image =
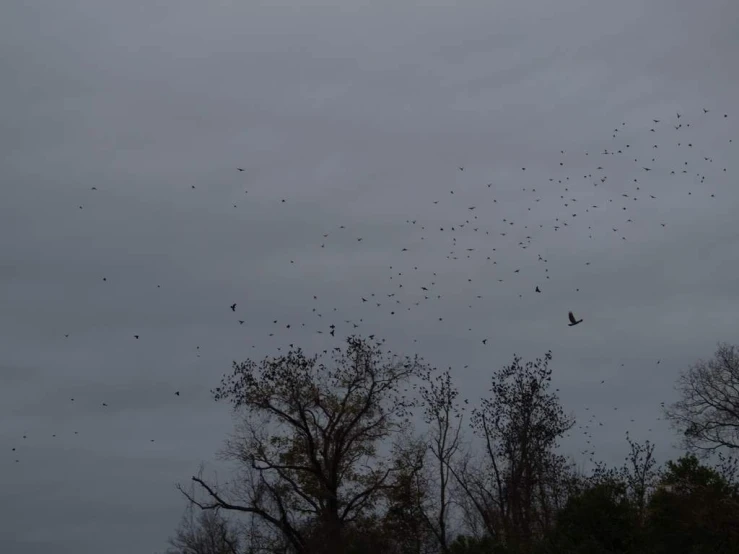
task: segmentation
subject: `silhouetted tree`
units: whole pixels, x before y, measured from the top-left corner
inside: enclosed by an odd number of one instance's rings
[[[674,462],[670,461],[658,487],[649,502],[649,528],[651,536],[652,550],[655,554],[725,554],[739,552],[739,489],[725,480],[716,469],[702,465],[694,455],[687,455]]]
[[[646,505],[659,477],[655,459],[653,454],[655,445],[648,440],[643,443],[639,443],[631,439],[627,433],[626,438],[630,448],[625,464],[620,468],[619,473],[621,480],[626,486],[626,492],[635,510],[636,516],[636,521],[640,524],[644,521]]]
[[[665,414],[672,422],[675,428],[682,434],[685,446],[692,451],[709,452],[721,447],[739,449],[739,352],[735,346],[720,342],[713,358],[706,361],[699,360],[680,375],[676,386],[681,398],[665,410]]]
[[[384,552],[391,552],[399,554],[422,554],[428,552],[437,552],[434,548],[438,540],[434,534],[426,512],[429,504],[433,501],[428,469],[425,465],[428,450],[428,446],[424,439],[410,437],[408,431],[403,440],[396,444],[394,450],[395,463],[398,470],[394,475],[390,486],[386,490],[386,509],[383,521],[383,527],[388,536],[393,537],[392,542]]]
[[[521,357],[515,356],[512,364],[496,372],[492,377],[491,397],[482,400],[480,407],[472,410],[472,427],[483,441],[485,454],[480,464],[474,464],[468,455],[453,471],[486,534],[500,542],[520,550],[526,550],[533,538],[542,532],[543,513],[550,512],[553,499],[549,493],[551,481],[559,481],[568,470],[564,459],[553,454],[558,439],[574,425],[574,421],[564,414],[556,394],[550,393],[551,370],[548,366],[552,352],[547,352],[544,358],[521,365]]]
[[[221,515],[218,511],[201,511],[196,517],[193,513],[191,505],[187,511],[173,537],[169,541],[171,547],[166,554],[241,554],[239,539],[235,530]]]
[[[460,447],[462,418],[462,411],[458,401],[459,393],[453,383],[450,370],[439,373],[427,372],[418,388],[422,419],[428,428],[419,437],[411,437],[409,432],[405,440],[396,445],[395,453],[398,467],[393,487],[388,490],[388,508],[385,519],[387,529],[401,539],[396,544],[398,551],[409,554],[449,552],[450,523],[453,517],[452,510],[453,479],[450,467]]]
[[[190,501],[203,509],[220,509],[252,514],[276,531],[293,552],[303,554],[317,552],[336,554],[346,552],[349,526],[370,519],[397,469],[378,449],[409,421],[409,409],[414,402],[401,393],[399,387],[427,370],[417,359],[384,356],[378,343],[371,343],[349,336],[345,350],[335,349],[331,369],[318,361],[318,357],[306,357],[299,348],[277,358],[265,358],[260,365],[250,360],[233,366],[233,371],[214,392],[215,400],[228,400],[242,416],[235,436],[227,443],[224,456],[240,464],[241,470],[237,484],[226,492],[198,477],[192,477],[206,498],[200,499],[180,488]]]
[[[428,492],[435,497],[431,501],[420,506],[421,513],[438,542],[442,553],[446,554],[449,550],[449,528],[452,515],[452,485],[451,465],[460,449],[462,418],[462,411],[458,401],[459,392],[453,383],[450,371],[446,370],[434,377],[429,373],[419,389],[424,422],[428,425],[427,438],[432,475],[433,491]]]
[[[630,500],[626,484],[617,478],[613,479],[608,478],[593,484],[569,499],[565,507],[558,513],[556,527],[545,547],[541,551],[553,554],[563,552],[574,554],[611,554],[632,552],[637,540],[638,535],[636,510]]]
[[[505,547],[489,536],[477,537],[473,537],[462,535],[458,535],[450,545],[449,550],[450,554],[505,554]]]
[[[345,349],[334,349],[330,367],[296,349],[278,357],[238,364],[213,393],[217,400],[230,400],[238,417],[236,431],[223,450],[224,457],[238,463],[238,472],[228,487],[198,475],[189,490],[180,489],[190,502],[189,511],[170,542],[169,554],[554,554],[726,554],[739,552],[739,461],[718,451],[716,467],[703,466],[692,453],[658,468],[652,442],[637,443],[627,435],[629,451],[622,467],[598,463],[588,475],[577,474],[568,460],[555,452],[559,438],[575,425],[550,389],[550,354],[524,365],[520,357],[493,374],[489,397],[471,410],[470,424],[482,447],[462,443],[463,412],[450,371],[437,373],[417,360],[383,355],[379,345],[350,336]],[[689,435],[702,454],[732,441],[730,394],[736,392],[727,376],[737,360],[733,347],[721,345],[715,360],[695,365],[691,383],[698,403],[676,403],[683,416],[692,412],[703,434]],[[409,419],[415,407],[427,427],[418,434]],[[237,528],[225,519],[224,512],[246,516]],[[419,392],[416,398],[404,394],[413,387]],[[707,422],[721,419],[721,429]],[[194,518],[195,506],[204,510]]]

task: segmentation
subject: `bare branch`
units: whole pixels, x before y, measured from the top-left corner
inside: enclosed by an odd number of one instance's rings
[[[682,434],[684,445],[690,450],[707,454],[720,448],[739,449],[739,352],[735,346],[720,342],[712,359],[706,361],[699,360],[682,373],[677,381],[676,388],[681,398],[664,410],[666,416],[672,423],[674,428]]]

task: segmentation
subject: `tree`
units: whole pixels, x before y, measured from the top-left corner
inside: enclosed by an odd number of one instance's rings
[[[626,458],[626,462],[619,470],[620,479],[626,486],[626,492],[635,510],[637,524],[644,523],[645,511],[648,500],[656,484],[658,477],[658,472],[656,468],[656,461],[653,455],[656,446],[647,439],[643,444],[634,441],[630,438],[627,431],[626,438],[630,448],[629,453]]]
[[[394,475],[390,486],[386,491],[386,509],[383,519],[382,526],[388,537],[392,537],[388,546],[376,552],[395,552],[399,554],[419,554],[430,551],[438,543],[428,516],[428,505],[432,502],[431,481],[428,476],[429,472],[426,466],[428,446],[424,439],[411,437],[409,431],[394,447],[395,464],[398,470]]]
[[[739,487],[728,482],[716,469],[701,465],[695,455],[686,455],[675,462],[670,461],[658,487],[649,502],[649,528],[654,554],[669,553],[673,554],[731,553],[739,551]]]
[[[277,358],[266,358],[259,364],[250,360],[233,366],[233,370],[213,392],[216,400],[228,400],[241,417],[235,436],[229,441],[223,453],[226,458],[237,462],[241,469],[237,485],[225,491],[198,476],[192,478],[206,498],[201,500],[179,488],[191,502],[205,510],[219,509],[252,514],[275,533],[289,551],[299,554],[316,552],[335,553],[345,552],[351,526],[359,526],[372,518],[397,469],[378,448],[407,424],[413,401],[400,391],[400,387],[427,369],[418,359],[384,356],[378,343],[371,343],[349,336],[345,350],[336,349],[332,352],[333,368],[328,368],[315,357],[306,357],[300,348]]]
[[[450,554],[504,554],[506,549],[489,536],[478,538],[460,535],[451,543],[449,550]]]
[[[629,497],[626,484],[617,479],[605,479],[591,485],[569,499],[565,507],[558,513],[556,528],[545,551],[596,554],[632,552],[636,541],[636,529],[637,513]]]
[[[401,469],[396,476],[395,486],[388,492],[388,509],[385,520],[388,529],[402,539],[399,545],[400,551],[409,553],[434,552],[448,553],[450,546],[450,523],[453,518],[453,481],[451,466],[460,448],[461,439],[462,413],[458,400],[459,392],[453,383],[450,370],[435,374],[429,371],[423,376],[422,383],[417,387],[422,418],[428,429],[418,437],[407,436],[396,448],[397,467]]]
[[[419,390],[422,404],[424,421],[429,427],[428,434],[428,452],[431,458],[435,475],[433,481],[437,496],[431,504],[421,506],[421,513],[437,540],[443,554],[449,552],[449,526],[452,505],[451,490],[452,477],[451,472],[451,465],[460,449],[462,417],[461,409],[457,401],[459,393],[452,381],[450,370],[446,370],[434,377],[429,373]]]
[[[240,554],[240,542],[235,530],[221,515],[218,511],[202,511],[195,517],[190,506],[187,511],[173,537],[169,541],[171,547],[166,554]]]
[[[698,361],[681,374],[676,385],[680,399],[664,410],[667,418],[671,420],[675,428],[682,434],[684,444],[690,451],[701,451],[707,453],[722,447],[739,450],[739,352],[735,346],[720,342],[712,359]]]
[[[564,414],[556,394],[549,392],[552,371],[548,366],[552,352],[547,352],[544,358],[521,365],[521,357],[515,356],[512,364],[496,372],[492,377],[491,398],[483,399],[480,407],[472,411],[472,428],[483,441],[485,454],[481,463],[475,467],[469,455],[460,463],[454,474],[487,534],[497,541],[525,551],[535,536],[541,534],[553,511],[553,502],[562,498],[551,494],[567,473],[568,467],[564,459],[553,453],[558,439],[574,425],[574,420]]]

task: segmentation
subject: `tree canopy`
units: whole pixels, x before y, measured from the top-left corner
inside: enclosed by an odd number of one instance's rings
[[[451,368],[440,372],[419,359],[392,355],[380,343],[349,336],[345,346],[312,358],[296,348],[281,356],[237,363],[213,392],[214,399],[231,403],[238,421],[221,454],[239,468],[229,485],[221,485],[201,473],[192,478],[192,487],[179,486],[191,509],[201,510],[199,517],[185,517],[171,542],[170,554],[369,554],[377,551],[398,554],[618,554],[691,554],[739,552],[739,487],[736,480],[737,460],[719,451],[716,463],[708,463],[707,452],[733,449],[733,373],[737,358],[734,347],[721,344],[714,360],[694,364],[678,381],[683,397],[667,411],[686,434],[689,452],[660,466],[654,456],[655,444],[625,438],[629,453],[623,466],[609,466],[599,461],[587,474],[557,450],[560,440],[575,424],[552,387],[551,351],[531,362],[514,355],[510,364],[491,372],[490,387],[476,406],[461,398]]]

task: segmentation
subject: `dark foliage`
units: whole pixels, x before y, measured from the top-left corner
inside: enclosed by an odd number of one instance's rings
[[[726,554],[739,552],[739,490],[736,460],[721,453],[713,466],[689,453],[660,467],[654,457],[655,444],[627,439],[629,454],[621,468],[598,463],[586,476],[574,470],[573,464],[555,451],[559,440],[574,424],[551,389],[551,353],[526,364],[516,355],[511,364],[493,373],[488,396],[467,411],[454,384],[451,371],[437,372],[415,359],[386,356],[377,344],[350,336],[344,350],[336,349],[330,367],[296,349],[276,358],[237,364],[214,393],[215,399],[230,401],[239,415],[237,431],[228,442],[223,454],[240,468],[228,487],[194,476],[192,491],[179,487],[194,509],[203,510],[198,518],[186,518],[171,541],[173,554],[367,554],[378,552],[393,554]],[[720,442],[731,448],[730,419],[734,348],[722,345],[715,360],[695,365],[693,377],[681,377],[686,395],[672,412],[688,419],[696,390],[716,406],[692,424],[689,446],[713,450]],[[722,419],[721,435],[710,435],[710,418]],[[465,438],[462,422],[468,422],[472,437]]]

